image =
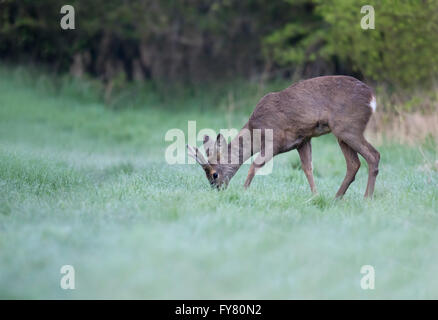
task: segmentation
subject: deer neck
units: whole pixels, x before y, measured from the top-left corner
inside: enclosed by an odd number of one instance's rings
[[[253,154],[251,138],[251,133],[248,128],[246,124],[240,131],[236,137],[227,145],[227,149],[228,163],[222,164],[222,168],[225,176],[228,180],[232,180],[231,179],[239,169],[243,163],[245,163]]]

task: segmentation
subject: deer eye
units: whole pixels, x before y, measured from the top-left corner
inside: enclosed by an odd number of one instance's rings
[[[213,172],[213,179],[217,179],[218,177],[218,175],[216,171],[214,174]]]

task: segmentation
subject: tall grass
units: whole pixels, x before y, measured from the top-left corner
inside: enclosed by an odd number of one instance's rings
[[[378,109],[368,128],[368,134],[377,140],[381,141],[385,139],[400,143],[406,143],[411,145],[415,145],[423,142],[428,139],[434,141],[438,146],[438,86],[434,90],[426,89],[419,89],[406,93],[402,91],[391,93],[384,89],[377,88]]]

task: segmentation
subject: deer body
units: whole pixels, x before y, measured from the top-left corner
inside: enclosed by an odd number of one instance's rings
[[[354,78],[346,76],[324,76],[298,82],[281,91],[267,94],[258,103],[248,121],[233,141],[227,145],[225,139],[219,134],[209,161],[203,159],[203,167],[211,184],[218,186],[228,182],[243,163],[254,154],[260,153],[250,168],[244,187],[248,188],[256,172],[271,159],[262,157],[266,147],[262,144],[252,144],[252,148],[243,148],[238,139],[245,139],[244,131],[249,130],[252,140],[255,129],[260,130],[263,136],[264,130],[271,129],[273,134],[272,147],[272,156],[292,150],[297,149],[301,160],[302,168],[308,180],[312,192],[316,192],[312,169],[311,156],[311,138],[332,132],[336,137],[346,160],[347,172],[343,182],[336,195],[342,197],[353,180],[360,166],[358,153],[362,155],[368,163],[369,171],[368,182],[365,197],[372,196],[380,158],[379,152],[366,141],[363,134],[367,124],[375,107],[375,98],[371,89],[362,82]],[[240,157],[238,164],[230,164],[226,161],[221,161],[217,164],[213,164],[212,157],[219,159],[225,145],[227,149],[227,155],[236,154]],[[193,156],[199,160],[197,149]],[[205,138],[204,145],[209,141]],[[208,176],[211,171],[213,176]]]

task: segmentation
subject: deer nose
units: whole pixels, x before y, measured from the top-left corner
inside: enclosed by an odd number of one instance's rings
[[[217,181],[214,181],[210,182],[211,187],[214,189],[220,190],[221,189],[221,185],[217,183],[215,182]]]

